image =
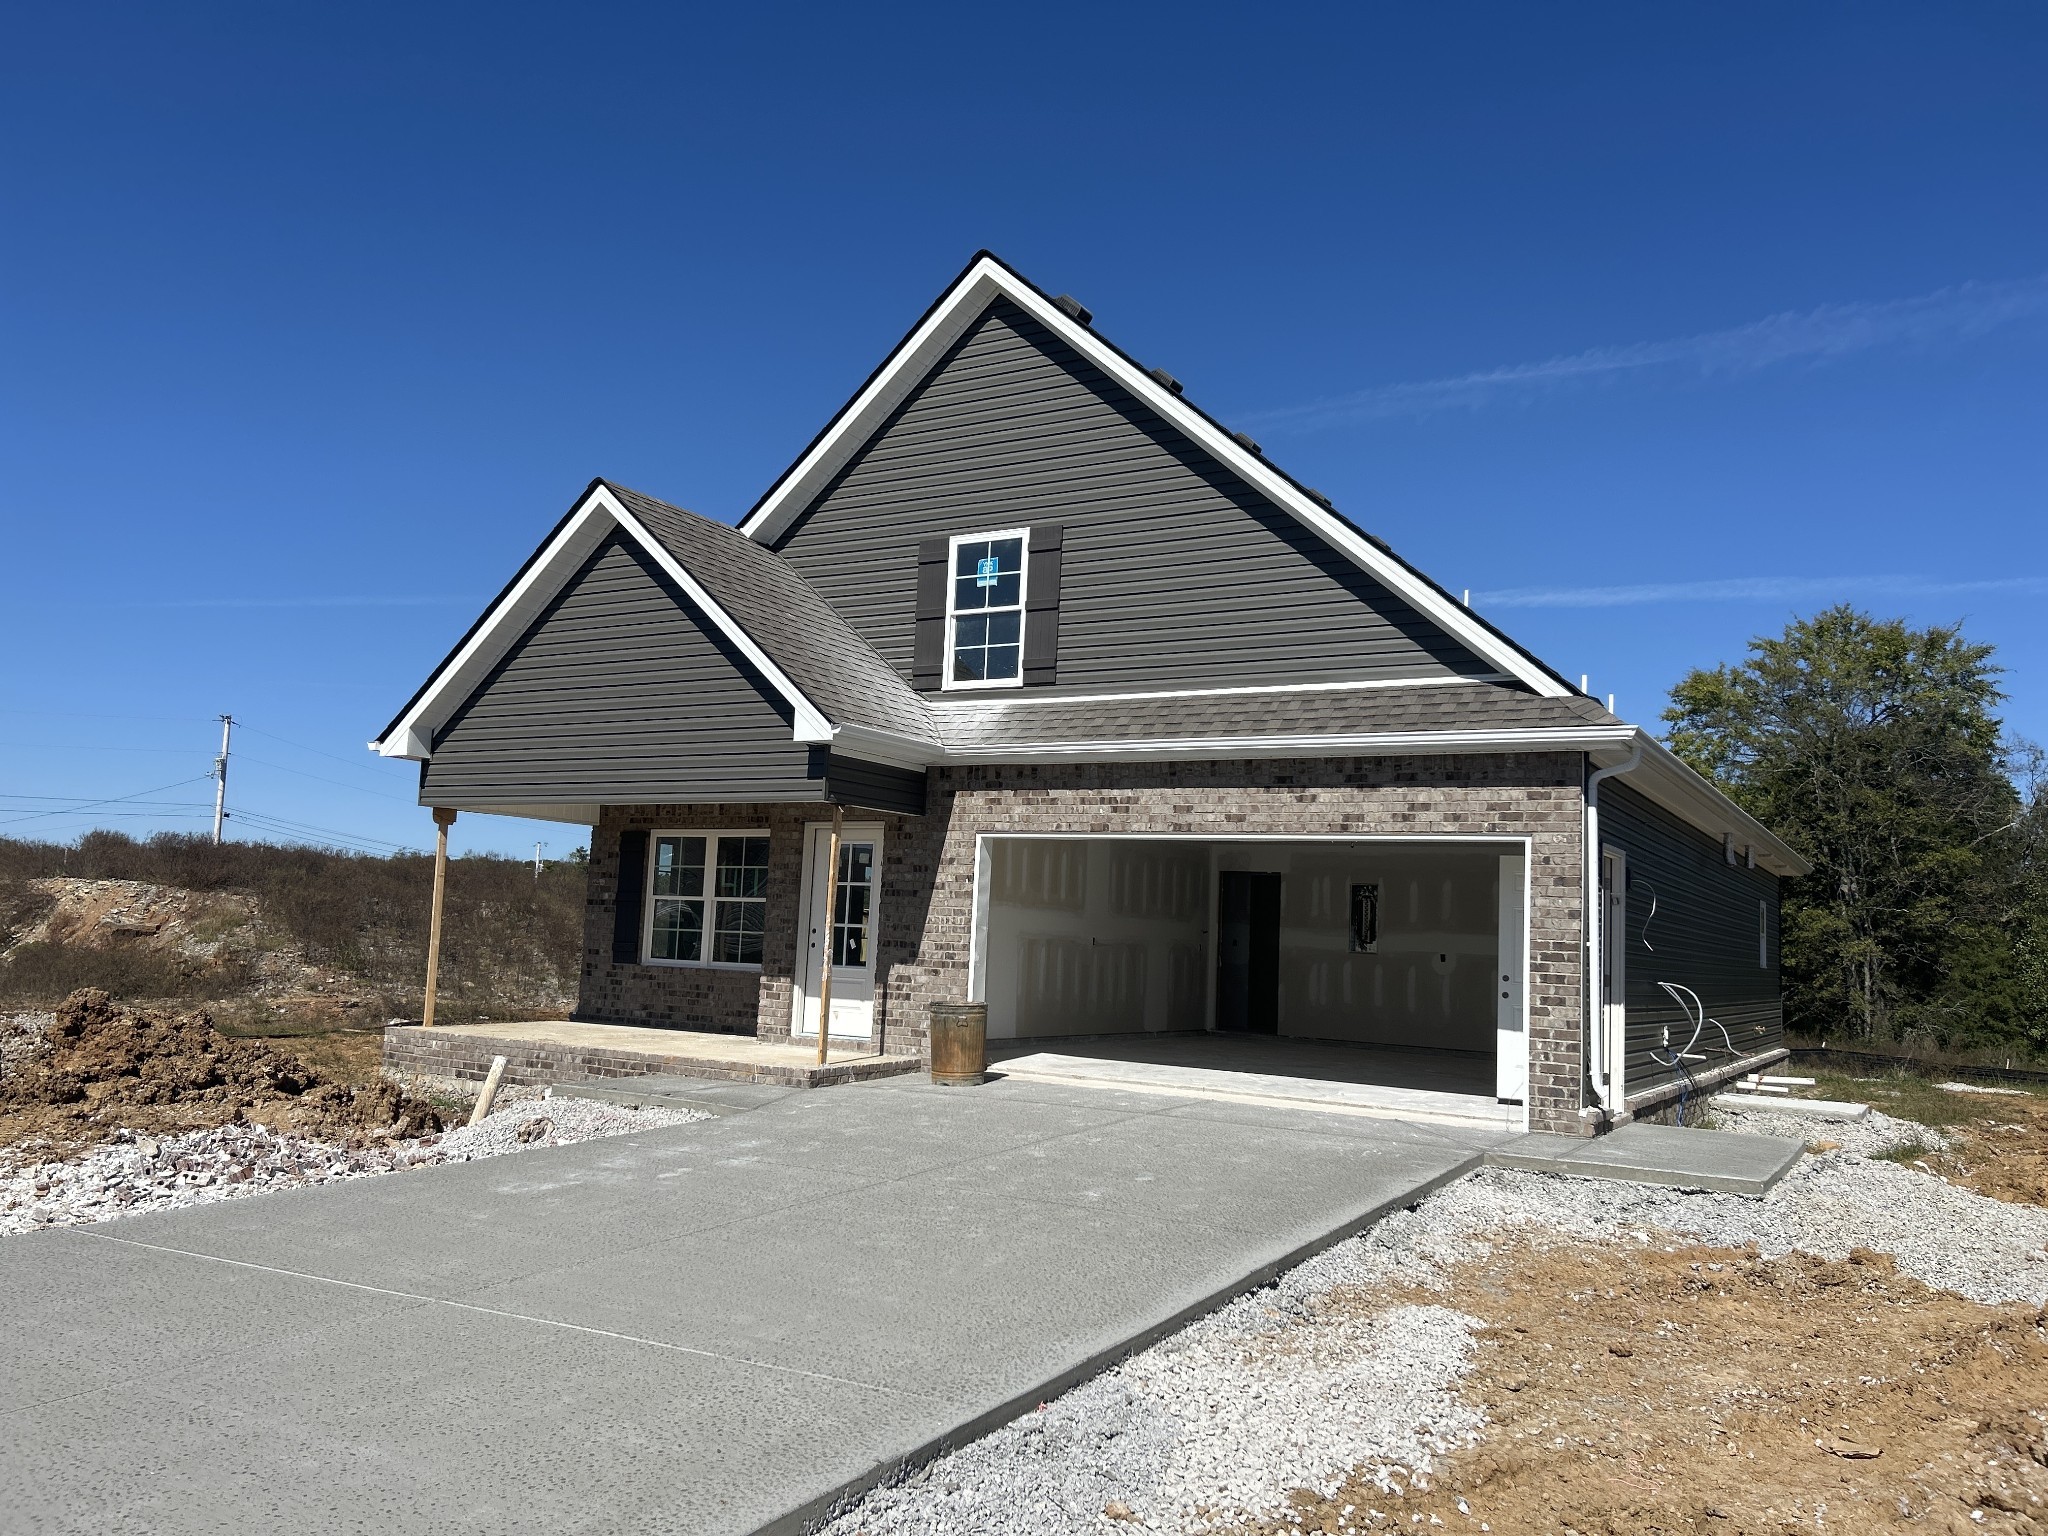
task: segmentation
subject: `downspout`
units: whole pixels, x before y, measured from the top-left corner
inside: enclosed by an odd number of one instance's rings
[[[1586,937],[1584,990],[1591,1080],[1604,1117],[1611,1125],[1619,1110],[1611,1090],[1603,981],[1604,904],[1601,888],[1602,851],[1599,826],[1598,789],[1606,778],[1626,774],[1639,766],[1644,751],[1638,737],[1624,761],[1589,773],[1585,786],[1585,871],[1583,893],[1584,929]]]

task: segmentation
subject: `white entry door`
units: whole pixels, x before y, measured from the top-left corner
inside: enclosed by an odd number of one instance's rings
[[[830,1035],[835,1039],[872,1040],[875,986],[874,945],[882,834],[879,824],[848,824],[842,830],[835,910],[828,924],[826,910],[826,878],[830,825],[812,825],[807,831],[805,916],[807,937],[801,995],[801,1033],[817,1036],[821,971],[829,943],[832,967]]]
[[[1497,1014],[1496,1043],[1497,1096],[1501,1101],[1521,1102],[1527,1100],[1528,1046],[1526,1011],[1526,939],[1525,860],[1519,853],[1499,857],[1498,941],[1494,991]]]

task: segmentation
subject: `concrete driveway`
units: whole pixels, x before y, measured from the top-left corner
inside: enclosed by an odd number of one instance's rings
[[[983,1432],[1204,1310],[1465,1171],[1503,1137],[1473,1130],[1009,1081],[961,1091],[900,1079],[790,1095],[730,1118],[558,1149],[0,1240],[9,1339],[0,1366],[0,1530],[29,1532],[408,1531],[740,1532],[793,1530],[902,1460]]]

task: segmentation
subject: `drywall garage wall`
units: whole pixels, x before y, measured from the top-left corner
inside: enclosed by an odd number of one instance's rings
[[[1209,1020],[1217,873],[1228,869],[1281,874],[1280,1033],[1294,1037],[1488,1051],[1496,1045],[1501,855],[1520,853],[1518,845],[1377,842],[1303,843],[999,838],[990,840],[985,993],[991,1037],[1001,1039],[1207,1028]],[[1377,927],[1373,952],[1352,951],[1352,886],[1376,887]]]
[[[991,1038],[1203,1029],[1206,1023],[1211,898],[1209,849],[1204,845],[1143,840],[996,839],[991,842],[986,996]]]
[[[1365,842],[1350,844],[1218,843],[1215,866],[1220,870],[1269,871],[1283,875],[1280,945],[1280,1033],[1287,1036],[1484,1051],[1495,1046],[1496,1014],[1495,968],[1499,952],[1499,883],[1502,854],[1520,851],[1511,845]],[[1368,953],[1352,952],[1352,886],[1377,887],[1376,948]]]

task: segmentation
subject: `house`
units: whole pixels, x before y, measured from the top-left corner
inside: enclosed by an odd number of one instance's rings
[[[1806,872],[1796,853],[1637,728],[1614,715],[1186,398],[1178,381],[1118,350],[1071,297],[1053,298],[988,253],[979,254],[736,528],[595,480],[372,747],[419,763],[422,804],[589,825],[589,917],[577,1020],[814,1039],[828,949],[831,1039],[914,1056],[934,1002],[985,1000],[992,1042],[1162,1044],[1327,1042],[1328,1072],[1366,1083],[1427,1064],[1437,1084],[1540,1129],[1583,1131],[1658,1112],[1679,1094],[1780,1056],[1779,880]],[[826,841],[835,807],[845,823],[833,921],[825,922]]]

